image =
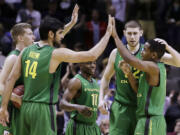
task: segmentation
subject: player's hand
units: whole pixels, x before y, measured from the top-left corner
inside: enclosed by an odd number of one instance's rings
[[[110,35],[112,34],[112,19],[113,19],[110,14],[108,17],[108,24],[106,32]]]
[[[91,108],[84,105],[79,105],[77,109],[77,110],[80,114],[85,116],[86,117],[91,117],[92,115],[92,113]]]
[[[114,39],[117,35],[116,26],[115,22],[115,18],[113,16],[112,23],[113,23],[112,36]]]
[[[131,68],[129,64],[124,61],[121,61],[119,65],[119,66],[123,72],[124,74],[128,76],[131,72]]]
[[[108,101],[107,103],[104,99],[101,103],[100,101],[98,108],[101,113],[101,114],[106,115],[108,114]]]
[[[74,8],[72,13],[71,22],[72,24],[76,24],[77,20],[78,20],[78,16],[79,6],[76,4]]]
[[[9,122],[9,115],[8,111],[1,108],[0,109],[0,124],[4,125],[2,126],[7,126],[6,122],[10,123]]]
[[[169,46],[167,42],[164,40],[159,38],[155,38],[154,40],[160,43],[165,45],[166,46],[166,50],[168,45]]]

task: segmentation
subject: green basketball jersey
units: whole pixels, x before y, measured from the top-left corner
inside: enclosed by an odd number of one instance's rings
[[[160,71],[160,78],[159,85],[156,87],[152,87],[152,90],[151,88],[146,80],[146,73],[144,72],[141,74],[139,82],[139,85],[137,97],[137,117],[141,117],[149,115],[151,116],[156,115],[163,115],[163,111],[165,99],[166,93],[166,71],[165,67],[163,63],[157,63],[158,66]]]
[[[136,106],[137,104],[136,94],[131,87],[129,81],[128,82],[128,77],[124,75],[123,71],[120,69],[120,65],[119,65],[120,63],[123,59],[120,55],[118,50],[116,54],[115,62],[114,66],[116,75],[116,89],[115,100],[123,104],[132,106]],[[135,69],[137,68],[131,67],[133,74],[136,79],[139,79],[140,74],[141,74],[140,70]],[[141,52],[144,46],[144,45],[141,44],[139,49],[137,53],[135,54],[134,54],[137,58],[141,59]]]
[[[28,102],[35,102],[51,104],[55,104],[58,100],[58,93],[60,78],[60,65],[57,69],[55,73],[49,73],[50,62],[52,54],[54,48],[48,45],[41,47],[37,44],[33,44],[25,49],[22,55],[21,66],[22,64],[22,71],[21,71],[23,76],[25,88],[24,96],[23,97],[23,101]]]
[[[13,55],[19,56],[20,52],[19,50],[15,49],[16,50],[12,50],[8,55],[8,56]],[[18,84],[19,85],[23,84],[23,80],[22,76],[16,81],[15,86],[15,88]]]
[[[76,104],[85,105],[91,108],[92,109],[92,113],[93,113],[91,117],[89,118],[84,116],[80,114],[76,111],[73,111],[71,114],[71,118],[72,118],[80,122],[87,123],[94,123],[96,121],[97,117],[98,100],[99,98],[99,86],[96,80],[94,79],[92,79],[92,82],[89,81],[82,77],[82,76],[78,74],[74,77],[77,78],[81,81],[81,86],[82,86],[81,90],[81,94],[80,97],[76,98],[74,98],[72,102]]]

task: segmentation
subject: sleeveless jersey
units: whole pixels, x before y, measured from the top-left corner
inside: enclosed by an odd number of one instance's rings
[[[132,106],[136,106],[137,104],[136,94],[131,87],[129,81],[128,82],[128,77],[124,75],[123,71],[120,69],[120,65],[119,65],[120,63],[123,59],[120,55],[119,51],[117,50],[115,61],[114,68],[115,68],[116,78],[116,87],[115,100],[121,103],[122,104]],[[132,71],[133,74],[136,79],[138,80],[141,73],[140,70],[135,69],[137,68],[131,67]],[[139,49],[136,54],[134,54],[135,57],[139,59],[141,59],[141,52],[144,46],[144,45],[141,44]]]
[[[15,49],[16,50],[12,50],[8,55],[8,56],[13,55],[19,56],[20,52],[19,50]],[[15,86],[15,87],[19,85],[23,84],[23,80],[22,76],[16,81]]]
[[[92,115],[89,119],[89,117],[86,117],[80,114],[76,111],[73,111],[71,114],[71,118],[76,120],[77,121],[85,123],[91,123],[91,124],[96,122],[97,116],[97,111],[99,99],[99,86],[96,80],[94,79],[92,79],[92,82],[89,81],[82,77],[82,76],[78,74],[74,77],[80,80],[81,82],[81,93],[80,97],[76,98],[75,97],[72,101],[72,103],[83,105],[85,105],[91,108],[92,110]]]
[[[53,104],[57,103],[58,99],[58,93],[60,78],[60,65],[57,69],[55,73],[49,73],[50,62],[52,54],[54,48],[48,45],[41,47],[37,44],[33,44],[24,50],[21,61],[22,68],[22,73],[24,81],[25,90],[24,92],[23,101],[28,102],[35,102],[42,103]]]
[[[163,115],[163,111],[165,99],[166,93],[166,71],[165,67],[163,63],[157,63],[158,66],[160,71],[159,78],[160,76],[159,84],[157,87],[153,86],[151,90],[151,87],[146,80],[146,73],[144,72],[142,73],[139,81],[139,85],[137,97],[137,117],[151,116],[156,115]]]

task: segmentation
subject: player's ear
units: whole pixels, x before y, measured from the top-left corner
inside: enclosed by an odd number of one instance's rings
[[[140,36],[144,35],[143,34],[143,30],[141,28],[140,32]]]
[[[49,38],[53,39],[54,37],[54,32],[50,30],[48,33],[48,38]]]
[[[151,56],[153,60],[158,59],[158,55],[157,52],[152,52]]]
[[[124,28],[123,33],[125,37],[126,35],[126,30]]]

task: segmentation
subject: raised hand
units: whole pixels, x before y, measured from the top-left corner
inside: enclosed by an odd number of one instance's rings
[[[154,40],[160,43],[165,45],[166,46],[166,50],[168,45],[169,46],[167,42],[164,40],[159,38],[155,38]]]
[[[78,20],[78,16],[79,6],[76,4],[74,8],[72,13],[71,22],[74,24],[76,24],[77,20]]]
[[[77,111],[78,109],[78,111],[80,114],[85,116],[86,117],[91,117],[92,115],[92,113],[91,108],[84,105],[79,105]]]
[[[112,19],[111,15],[109,15],[108,20],[108,24],[106,32],[108,32],[111,36],[112,32],[112,30],[113,24],[112,26],[113,21],[112,23],[113,17]]]
[[[112,20],[113,26],[112,32],[112,36],[115,37],[117,36],[116,26],[115,22],[115,18],[113,16]]]

